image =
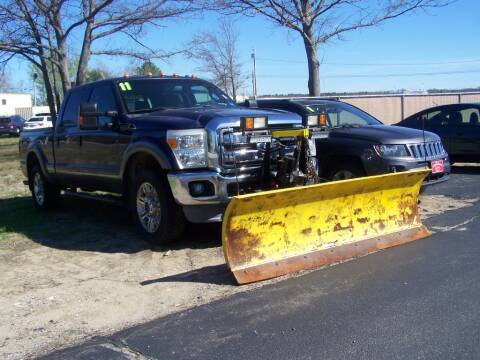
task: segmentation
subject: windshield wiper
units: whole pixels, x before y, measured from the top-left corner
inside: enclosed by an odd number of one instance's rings
[[[140,109],[138,110],[130,111],[131,114],[140,113],[148,113],[158,111],[166,110],[168,108],[162,107],[155,107],[157,108],[145,109]]]
[[[226,103],[216,103],[214,104],[195,104],[194,107],[210,107],[208,108],[213,107],[226,107],[229,105]]]
[[[343,124],[341,125],[333,126],[330,128],[358,128],[363,127],[368,125],[356,124]]]

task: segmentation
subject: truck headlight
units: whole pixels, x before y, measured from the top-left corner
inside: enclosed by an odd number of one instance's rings
[[[191,130],[171,130],[167,131],[167,142],[172,150],[180,169],[191,168],[197,168],[206,167],[207,163],[206,154],[206,132],[202,129],[193,129]]]
[[[374,145],[374,148],[376,152],[379,156],[387,158],[400,157],[408,157],[409,155],[408,153],[405,145]]]

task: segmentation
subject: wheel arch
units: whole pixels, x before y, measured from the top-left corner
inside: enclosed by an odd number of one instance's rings
[[[366,169],[360,156],[353,155],[349,154],[335,154],[323,159],[324,163],[322,167],[322,175],[329,175],[333,169],[341,164],[352,164],[359,167],[366,174]]]
[[[172,164],[171,162],[162,149],[152,144],[146,143],[142,143],[128,149],[121,168],[122,188],[124,194],[126,194],[130,185],[133,181],[135,174],[139,171],[145,169],[149,169],[155,172],[164,173],[172,168]]]
[[[47,171],[46,170],[46,161],[47,161],[45,157],[39,150],[39,149],[33,147],[27,152],[26,159],[26,165],[27,177],[30,181],[30,173],[32,168],[35,164],[39,165],[43,175],[44,176],[48,179],[50,179],[50,177]],[[31,186],[31,184],[28,185]]]

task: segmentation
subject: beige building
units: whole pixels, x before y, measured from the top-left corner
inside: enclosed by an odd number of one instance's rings
[[[12,115],[16,114],[16,108],[32,108],[32,101],[31,94],[25,93],[0,93],[0,116],[5,116]]]

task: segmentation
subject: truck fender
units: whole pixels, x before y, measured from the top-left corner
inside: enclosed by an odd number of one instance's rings
[[[163,170],[170,170],[174,168],[173,161],[161,147],[147,140],[143,140],[130,144],[125,151],[122,162],[120,175],[123,180],[130,159],[134,156],[139,153],[146,153],[154,157]]]
[[[31,155],[35,156],[39,164],[41,170],[43,174],[47,180],[52,181],[51,176],[48,172],[47,169],[47,159],[45,155],[36,141],[31,143],[27,149],[26,153],[25,162],[26,169],[28,174],[29,169],[28,168],[28,160]]]

